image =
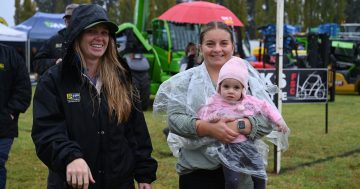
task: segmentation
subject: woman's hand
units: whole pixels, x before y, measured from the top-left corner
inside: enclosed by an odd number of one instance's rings
[[[69,163],[66,168],[66,178],[67,182],[72,188],[79,189],[88,189],[89,185],[89,181],[91,183],[95,183],[95,181],[92,176],[90,169],[84,159],[80,158],[78,158]]]
[[[145,183],[139,183],[138,186],[139,189],[152,189],[151,184]]]
[[[237,131],[235,131],[227,125],[229,122],[233,122],[237,120],[233,118],[223,118],[218,121],[219,122],[213,123],[212,123],[202,120],[197,120],[196,122],[197,132],[199,136],[209,136],[218,140],[224,143],[229,143],[235,139],[239,134]]]

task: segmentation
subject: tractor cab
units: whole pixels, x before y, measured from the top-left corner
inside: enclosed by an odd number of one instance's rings
[[[119,29],[116,35],[118,48],[118,51],[121,57],[124,58],[124,55],[131,53],[144,55],[149,63],[150,68],[149,73],[151,81],[150,86],[150,93],[155,94],[161,83],[168,79],[170,76],[165,73],[162,68],[160,62],[159,57],[156,51],[152,45],[148,42],[134,24],[128,23],[124,23],[119,26]]]
[[[164,20],[154,19],[152,23],[152,44],[157,53],[158,53],[163,71],[170,75],[173,75],[179,72],[180,66],[180,60],[185,54],[184,50],[185,50],[186,45],[190,42],[197,44],[199,43],[198,38],[200,31],[200,25],[194,24],[178,23],[166,21]]]

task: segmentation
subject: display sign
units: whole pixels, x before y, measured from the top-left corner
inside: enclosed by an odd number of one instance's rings
[[[282,90],[282,103],[300,103],[323,102],[327,102],[328,98],[328,70],[325,68],[312,68],[310,69],[284,69],[281,77],[282,81],[281,80],[282,86],[280,86]],[[267,84],[275,84],[276,74],[275,69],[258,69],[261,75],[264,79]],[[271,98],[274,99],[273,95]]]

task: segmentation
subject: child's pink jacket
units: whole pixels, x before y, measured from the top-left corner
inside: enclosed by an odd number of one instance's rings
[[[198,117],[203,120],[207,120],[211,121],[212,120],[226,117],[231,118],[242,118],[252,116],[257,114],[261,114],[270,120],[269,121],[278,126],[278,131],[284,131],[284,129],[287,129],[287,126],[281,115],[276,108],[271,105],[267,102],[263,100],[257,99],[256,97],[249,95],[243,95],[242,100],[235,102],[230,102],[226,100],[217,93],[209,98],[207,105],[203,106],[198,112]],[[235,143],[245,141],[246,137],[244,135],[240,135],[232,142]]]

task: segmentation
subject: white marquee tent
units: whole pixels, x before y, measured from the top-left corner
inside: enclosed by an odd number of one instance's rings
[[[22,31],[17,30],[2,24],[1,22],[0,25],[0,43],[4,43],[8,45],[11,44],[10,46],[22,46],[24,50],[25,53],[24,56],[28,69],[29,72],[30,70],[30,59],[28,55],[26,55],[29,50],[28,43],[27,33]]]
[[[17,30],[4,25],[1,22],[0,25],[0,41],[7,41],[22,42],[26,42],[27,40],[27,33],[22,31]]]

